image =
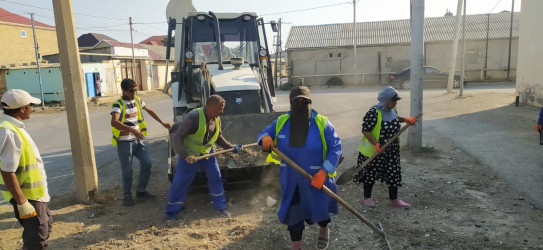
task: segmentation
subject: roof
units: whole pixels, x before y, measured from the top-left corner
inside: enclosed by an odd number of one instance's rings
[[[286,44],[287,49],[323,48],[326,47],[344,47],[353,45],[353,27],[352,23],[342,23],[340,24],[330,24],[306,26],[295,26],[291,28]],[[408,44],[411,42],[410,31],[410,19],[399,20],[356,23],[357,37],[357,46],[364,46],[394,44]],[[509,38],[511,12],[500,12],[502,13],[466,15],[466,39],[471,40],[486,39],[488,17],[490,21],[489,39]],[[437,17],[425,18],[424,23],[424,42],[452,41],[454,32],[456,16],[445,16],[443,17]],[[513,13],[513,31],[512,36],[517,39],[519,35],[520,12]],[[459,31],[462,32],[462,24]]]
[[[156,45],[140,44],[143,47],[147,49],[148,49],[149,55],[150,56],[152,60],[166,60],[166,55],[167,47],[165,46]],[[170,59],[172,59],[174,55],[174,50],[173,46],[170,50]]]
[[[107,40],[116,41],[116,40],[106,35],[98,33],[88,33],[82,35],[78,37],[78,46],[81,47],[92,47],[104,40]]]
[[[24,17],[14,13],[12,13],[4,9],[0,8],[0,22],[13,23],[13,24],[26,25],[31,26],[33,21],[29,18]],[[55,26],[48,25],[44,23],[34,20],[34,25],[37,27],[48,28],[55,29]]]
[[[103,40],[101,41],[92,48],[104,47],[108,47],[112,46],[121,47],[132,48],[132,43],[122,42],[121,42],[114,40]],[[140,44],[133,44],[135,49],[136,48],[141,49],[146,49]]]
[[[160,36],[152,36],[140,42],[139,44],[159,45],[163,46],[165,44],[161,41],[163,40],[168,37],[166,36],[168,35],[164,35]]]

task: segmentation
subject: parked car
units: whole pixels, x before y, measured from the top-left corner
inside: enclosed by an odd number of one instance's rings
[[[441,72],[435,68],[430,66],[423,66],[424,77],[423,80],[423,87],[446,88],[449,74],[447,73]],[[410,67],[409,67],[397,73],[391,74],[389,76],[389,84],[395,87],[403,89],[410,89],[411,85],[410,74]],[[453,82],[453,88],[458,88],[460,85],[460,75],[455,74]],[[464,76],[464,87],[467,83],[467,80]]]

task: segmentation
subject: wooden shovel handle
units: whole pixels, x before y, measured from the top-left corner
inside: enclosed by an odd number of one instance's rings
[[[393,142],[406,130],[413,125],[407,124],[405,126],[401,128],[399,132],[398,132],[381,147],[382,152],[384,150]],[[362,169],[368,165],[373,159],[379,155],[379,153],[378,152],[374,152],[372,156],[365,161],[364,162],[359,168],[360,169]],[[418,120],[422,115],[422,113],[421,113],[415,117],[417,118]]]
[[[197,161],[213,156],[218,155],[224,153],[231,152],[235,150],[234,148],[230,148],[230,149],[223,150],[215,152],[210,154],[206,154],[195,158],[196,162]],[[252,144],[248,144],[242,145],[243,148],[247,148],[249,147],[256,146],[259,144],[257,143],[250,143]]]
[[[321,189],[327,194],[338,202],[349,211],[352,213],[375,232],[379,234],[384,237],[384,232],[376,227],[374,224],[369,221],[362,215],[346,202],[340,197],[325,186],[323,185]],[[301,174],[306,178],[311,181],[313,177],[297,164],[277,149],[272,146],[272,151],[276,153],[277,155]]]

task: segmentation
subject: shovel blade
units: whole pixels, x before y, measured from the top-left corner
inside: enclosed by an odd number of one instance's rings
[[[356,173],[356,169],[354,166],[347,169],[339,175],[339,176],[336,181],[336,184],[341,185],[343,185],[347,183],[352,182],[354,174]]]

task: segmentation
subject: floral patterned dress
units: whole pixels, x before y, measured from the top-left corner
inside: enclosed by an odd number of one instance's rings
[[[402,182],[401,176],[399,140],[397,139],[387,147],[380,155],[375,158],[363,169],[358,168],[369,158],[359,152],[357,164],[357,170],[358,172],[353,181],[359,185],[362,183],[365,184],[374,184],[377,180],[386,183],[392,187],[400,187]],[[386,143],[399,131],[401,126],[398,117],[390,121],[382,121],[379,142],[381,146]],[[377,110],[372,107],[363,118],[362,131],[372,131],[377,122]]]

